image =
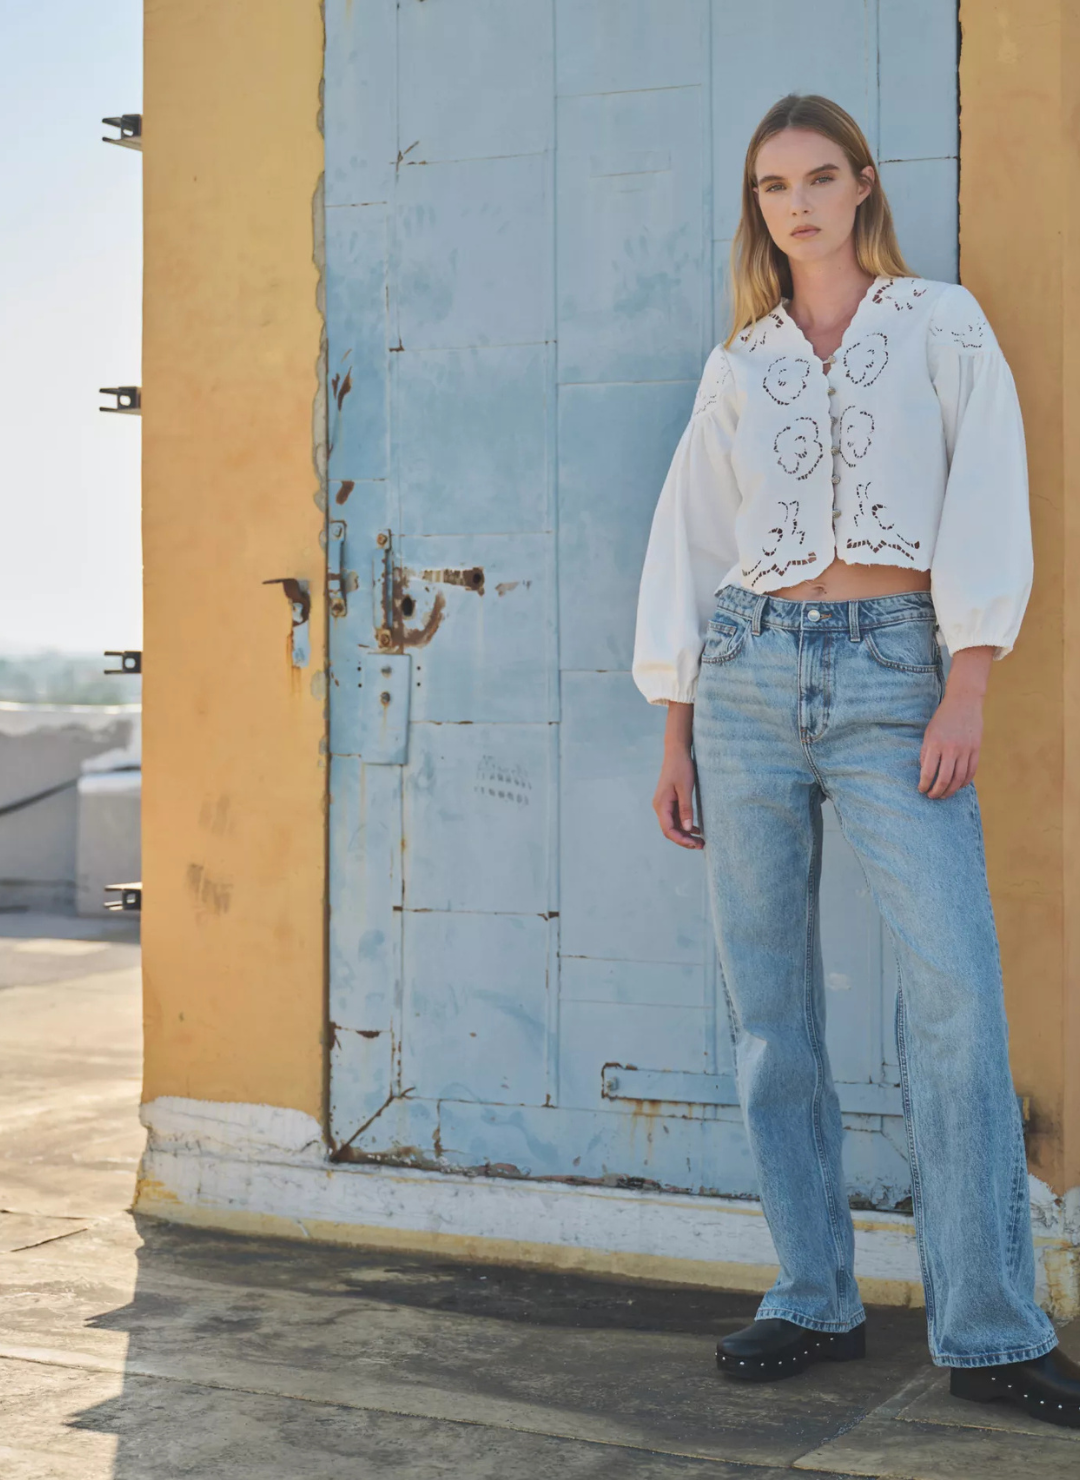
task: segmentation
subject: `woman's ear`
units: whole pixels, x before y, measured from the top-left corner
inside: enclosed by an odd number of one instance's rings
[[[868,165],[859,172],[858,180],[859,204],[868,197],[872,190],[876,177],[876,172],[873,166]]]

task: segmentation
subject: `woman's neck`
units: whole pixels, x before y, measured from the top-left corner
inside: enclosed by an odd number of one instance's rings
[[[835,352],[848,325],[875,278],[858,265],[853,249],[841,259],[832,258],[812,263],[791,262],[792,296],[788,306],[788,313],[823,360]]]

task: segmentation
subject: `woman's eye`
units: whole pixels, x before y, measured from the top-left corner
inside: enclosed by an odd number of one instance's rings
[[[782,184],[778,183],[774,183],[766,186],[767,193],[773,193],[783,188]]]
[[[828,175],[822,175],[815,179],[815,183],[831,183],[835,177]]]

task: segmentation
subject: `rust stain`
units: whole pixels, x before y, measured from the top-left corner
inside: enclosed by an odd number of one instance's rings
[[[359,1036],[369,1039],[375,1039],[381,1036],[381,1030],[357,1030]]]
[[[386,643],[380,638],[380,648],[402,652],[407,648],[426,646],[432,639],[442,620],[445,610],[445,596],[440,592],[435,594],[431,609],[423,623],[418,626],[406,625],[407,619],[415,613],[416,601],[407,591],[408,578],[413,573],[406,568],[395,567],[393,571],[391,601],[391,628],[386,634]]]
[[[192,896],[201,912],[219,915],[227,913],[230,907],[232,887],[231,883],[214,880],[207,874],[203,865],[192,863],[187,866],[186,881],[188,892]]]
[[[481,566],[461,569],[444,569],[426,570],[421,573],[421,579],[434,584],[457,585],[476,592],[480,595],[484,595],[484,571]]]
[[[332,394],[340,411],[345,397],[351,390],[351,369],[348,369],[343,380],[336,374],[332,377],[331,384]]]
[[[442,593],[436,593],[430,613],[422,626],[414,628],[402,628],[401,640],[403,647],[424,647],[431,641],[441,622],[445,611],[445,598]]]
[[[299,612],[293,614],[292,627],[305,624],[309,620],[311,603],[310,593],[304,590],[297,578],[274,578],[264,581],[263,584],[280,584],[291,606],[299,607]]]
[[[497,594],[501,597],[516,588],[521,583],[517,580],[506,582],[501,582],[496,585]]]
[[[355,487],[355,480],[343,480],[335,496],[335,502],[339,505],[344,504],[347,500]]]
[[[416,1086],[411,1086],[397,1094],[392,1090],[382,1104],[347,1140],[336,1147],[329,1156],[329,1160],[336,1163],[345,1160],[360,1159],[360,1154],[352,1150],[352,1143],[399,1098],[406,1098],[414,1092]]]

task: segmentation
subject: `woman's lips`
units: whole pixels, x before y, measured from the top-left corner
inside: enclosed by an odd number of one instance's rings
[[[818,234],[820,228],[812,227],[805,227],[794,230],[791,234],[794,237],[807,237]]]

